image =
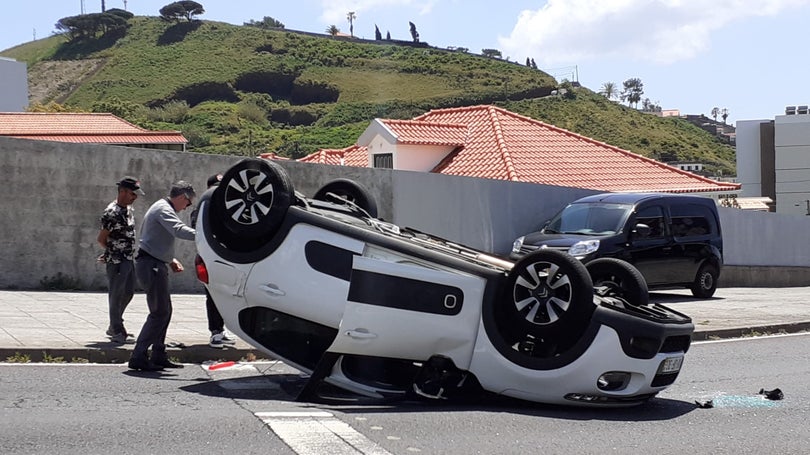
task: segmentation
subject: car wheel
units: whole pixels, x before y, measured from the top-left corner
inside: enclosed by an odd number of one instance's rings
[[[279,228],[290,206],[294,193],[293,186],[285,170],[277,164],[263,159],[246,159],[238,163],[225,172],[219,186],[213,193],[211,199],[211,212],[208,221],[218,241],[228,248],[238,251],[249,251],[266,243]]]
[[[700,298],[709,298],[713,296],[717,287],[719,275],[719,270],[713,263],[704,263],[699,269],[691,289],[693,296]]]
[[[318,190],[312,198],[316,200],[327,201],[341,203],[345,200],[355,204],[366,212],[371,218],[376,218],[378,214],[377,204],[375,199],[365,187],[359,183],[348,179],[337,179],[328,183]]]
[[[599,258],[587,263],[586,268],[590,275],[593,283],[595,293],[600,296],[607,297],[617,297],[629,304],[638,306],[647,305],[649,301],[648,286],[643,276],[634,266],[627,262],[616,258]]]
[[[503,303],[506,318],[511,319],[513,327],[503,328],[511,334],[502,334],[506,339],[521,340],[528,336],[545,343],[557,346],[570,346],[577,340],[586,328],[595,309],[591,279],[585,267],[578,260],[567,254],[552,250],[539,250],[528,254],[515,263],[508,276],[507,283],[508,299]]]

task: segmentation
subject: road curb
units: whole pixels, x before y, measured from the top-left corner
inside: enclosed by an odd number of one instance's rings
[[[0,348],[0,362],[7,362],[24,356],[28,358],[30,362],[79,363],[126,363],[130,358],[132,349],[119,347],[85,348],[58,348],[36,347],[24,347],[22,348]],[[200,364],[211,361],[232,361],[265,359],[266,355],[254,349],[229,348],[221,349],[211,348],[205,345],[182,348],[167,348],[167,354],[170,359],[181,363]]]
[[[702,341],[720,339],[748,337],[767,334],[790,333],[796,333],[810,330],[810,321],[806,322],[802,322],[778,324],[728,329],[698,331],[693,334],[692,341]]]
[[[129,360],[133,345],[83,348],[54,348],[40,347],[0,348],[0,362],[14,362],[25,356],[30,362],[77,363],[83,362],[108,364],[125,363]],[[255,349],[235,348],[216,349],[205,345],[194,345],[183,348],[168,348],[167,353],[170,359],[181,363],[198,364],[213,361],[251,361],[267,359],[265,354]],[[714,330],[699,330],[692,335],[692,342],[747,337],[768,334],[810,332],[810,321],[803,322]]]

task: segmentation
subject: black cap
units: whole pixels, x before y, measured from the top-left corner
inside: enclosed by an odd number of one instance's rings
[[[117,184],[117,186],[129,189],[136,193],[140,195],[145,195],[145,193],[141,190],[140,181],[130,176],[126,176],[121,180]]]

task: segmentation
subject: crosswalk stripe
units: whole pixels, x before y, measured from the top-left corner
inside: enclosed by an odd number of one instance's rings
[[[255,415],[268,425],[273,432],[278,436],[294,451],[299,455],[320,455],[326,453],[333,455],[391,455],[390,453],[345,423],[334,417],[331,413],[323,411],[290,411],[288,412],[256,412]]]

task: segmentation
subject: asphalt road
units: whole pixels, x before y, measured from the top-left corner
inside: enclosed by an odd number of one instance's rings
[[[690,348],[680,377],[673,386],[645,405],[627,409],[591,409],[537,405],[496,398],[463,404],[412,403],[393,405],[348,402],[328,405],[294,402],[292,396],[304,382],[296,371],[279,363],[257,363],[210,371],[206,366],[194,365],[160,374],[131,373],[120,365],[34,365],[0,364],[0,454],[172,453],[177,454],[221,453],[258,454],[391,454],[436,453],[448,454],[607,453],[682,454],[686,452],[719,454],[770,453],[800,454],[810,451],[810,434],[805,427],[810,410],[810,391],[805,382],[810,372],[810,335],[798,334],[775,337],[699,342]],[[758,393],[762,389],[781,388],[785,400],[768,400]],[[713,408],[701,409],[694,402],[712,402]]]

